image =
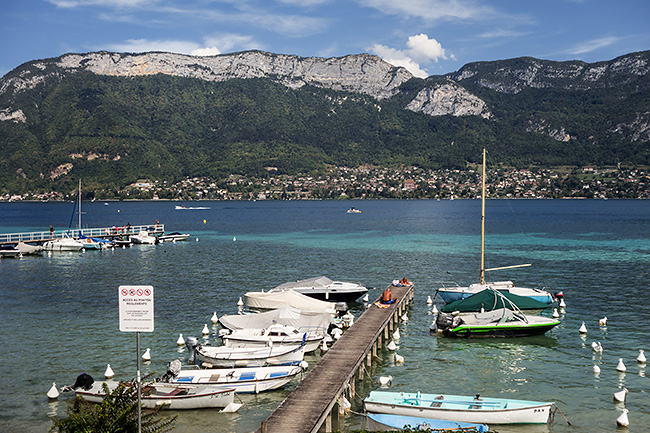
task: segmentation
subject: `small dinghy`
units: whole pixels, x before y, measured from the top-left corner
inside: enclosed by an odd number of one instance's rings
[[[465,422],[487,424],[543,424],[548,421],[553,403],[508,399],[464,396],[378,391],[372,391],[364,401],[364,407],[367,412],[430,418],[435,419]]]
[[[400,415],[368,413],[367,416],[367,427],[369,431],[400,431],[408,427],[412,430],[434,431],[455,432],[489,432],[488,426],[484,424],[470,423],[426,418]]]
[[[164,409],[177,410],[211,408],[223,408],[234,402],[235,389],[211,385],[182,384],[159,382],[147,382],[142,385],[141,401],[143,407],[152,409],[160,406]],[[119,386],[120,382],[109,380],[96,383],[88,374],[83,374],[78,377],[76,384],[71,387],[64,387],[65,392],[74,388],[75,394],[90,402],[101,403],[106,396],[106,389],[110,393]],[[137,393],[133,398],[137,398]]]
[[[240,367],[252,367],[292,365],[298,365],[303,361],[305,350],[305,344],[268,346],[264,347],[244,347],[237,348],[225,346],[217,346],[201,345],[195,337],[188,337],[186,342],[190,355],[190,359],[198,358],[205,366],[206,362],[211,367],[229,368]]]
[[[169,365],[167,373],[161,379],[170,383],[185,384],[206,384],[234,388],[237,393],[257,393],[276,389],[285,385],[302,372],[302,368],[298,366],[278,366],[234,368],[201,368],[194,366],[182,367],[181,360],[173,360]]]

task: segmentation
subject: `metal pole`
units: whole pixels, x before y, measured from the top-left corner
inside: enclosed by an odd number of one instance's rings
[[[136,355],[137,359],[137,374],[136,379],[137,385],[138,407],[138,433],[141,433],[142,429],[141,420],[141,384],[140,361],[140,333],[139,330],[136,334],[136,341],[137,351]]]

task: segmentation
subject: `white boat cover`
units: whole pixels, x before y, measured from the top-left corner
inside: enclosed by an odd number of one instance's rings
[[[316,277],[297,281],[293,282],[287,282],[280,285],[275,288],[275,290],[282,290],[298,288],[303,288],[307,287],[312,288],[320,288],[324,289],[331,285],[334,281],[324,276],[319,276],[321,277]]]
[[[248,329],[263,329],[275,324],[287,325],[292,326],[299,330],[306,329],[322,328],[327,329],[332,322],[332,315],[328,312],[310,311],[297,309],[291,306],[256,314],[234,315],[224,315],[219,320],[222,326],[231,330]]]
[[[245,295],[245,302],[247,306],[251,308],[272,309],[278,309],[290,306],[300,310],[319,312],[326,312],[331,314],[335,314],[335,304],[328,302],[315,299],[292,290],[278,292],[247,292]]]

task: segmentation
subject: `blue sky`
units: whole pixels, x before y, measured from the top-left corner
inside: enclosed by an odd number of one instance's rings
[[[197,55],[213,55],[253,49],[303,56],[333,57],[362,53],[372,53],[395,65],[404,66],[417,76],[437,75],[455,71],[467,63],[528,56],[552,60],[582,60],[588,62],[610,60],[622,54],[650,49],[650,2],[646,0],[274,0],[16,0],[4,2],[0,16],[0,76],[28,61],[57,56],[71,52],[79,53],[102,50],[122,52],[165,51]]]

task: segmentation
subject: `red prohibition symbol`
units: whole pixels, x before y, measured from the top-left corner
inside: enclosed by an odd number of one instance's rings
[[[143,290],[141,289],[137,289],[136,293],[137,293],[138,296],[142,296],[143,292]]]
[[[130,289],[129,292],[130,295],[133,296],[135,295],[135,289]]]
[[[128,290],[126,289],[122,289],[121,292],[122,296],[127,296],[128,294]]]
[[[151,294],[151,290],[149,289],[145,289],[144,292],[145,296],[150,296]]]

